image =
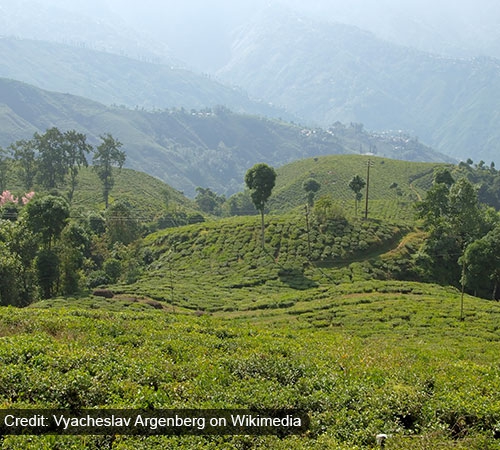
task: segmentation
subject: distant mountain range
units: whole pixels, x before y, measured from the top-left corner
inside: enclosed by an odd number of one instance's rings
[[[0,76],[25,82],[42,89],[81,96],[105,105],[156,111],[174,108],[198,111],[220,105],[237,113],[250,114],[327,129],[337,122],[363,126],[380,134],[417,136],[424,143],[456,160],[469,158],[498,163],[500,84],[500,60],[489,57],[466,59],[446,58],[390,43],[354,26],[316,20],[274,4],[257,13],[264,2],[259,0],[248,17],[220,18],[220,33],[211,33],[217,22],[217,8],[207,16],[212,28],[194,27],[184,37],[191,36],[194,41],[205,39],[206,59],[211,61],[213,73],[203,75],[187,69],[170,54],[169,43],[157,39],[170,34],[147,34],[144,26],[138,31],[130,27],[130,14],[138,15],[142,8],[128,9],[129,18],[119,16],[121,2],[117,0],[104,2],[108,8],[101,18],[95,15],[102,2],[94,0],[76,7],[62,0],[4,0],[0,22],[5,34],[19,32],[23,36],[40,36],[53,42],[4,37],[0,37]],[[160,16],[155,19],[155,27],[168,26],[168,19],[181,20],[191,7],[186,4],[184,14],[170,16],[168,4],[153,2]],[[228,32],[232,20],[243,25],[233,35]],[[146,15],[134,22],[136,26],[151,17]],[[208,11],[203,2],[197,1],[200,11]],[[35,125],[29,121],[20,128],[27,129]],[[156,137],[145,134],[147,141],[156,141]],[[13,129],[8,127],[3,133],[6,137]],[[233,5],[231,14],[236,14],[237,8]],[[218,56],[218,51],[228,52]]]
[[[79,47],[57,43],[4,37],[0,39],[0,77],[10,78],[25,82],[46,90],[72,94],[88,98],[107,105],[121,105],[149,109],[163,109],[172,107],[199,108],[223,105],[236,111],[246,112],[277,117],[287,114],[265,103],[253,100],[241,89],[232,88],[206,76],[194,72],[160,63],[152,58],[148,61],[135,59],[89,48]]]
[[[310,128],[277,120],[267,119],[253,115],[237,114],[223,107],[190,111],[179,109],[154,112],[107,106],[78,96],[49,92],[14,80],[0,79],[0,145],[5,147],[22,138],[29,138],[37,131],[42,132],[54,125],[62,130],[75,129],[86,134],[91,143],[97,144],[99,135],[109,132],[122,143],[127,155],[127,166],[155,176],[192,197],[197,186],[209,187],[220,193],[231,194],[243,188],[244,172],[254,164],[261,161],[277,166],[302,158],[331,154],[354,153],[368,153],[400,159],[420,161],[452,161],[447,157],[438,153],[405,134],[367,133],[360,124],[345,125],[337,123],[328,129]]]
[[[313,21],[294,14],[284,14],[280,8],[270,7],[251,23],[241,29],[233,44],[233,58],[217,73],[226,81],[243,87],[252,95],[258,95],[298,116],[325,126],[335,121],[364,123],[367,128],[379,130],[394,129],[408,130],[436,149],[457,158],[471,157],[487,161],[498,160],[500,87],[500,61],[492,58],[458,59],[444,58],[386,42],[369,33],[352,26]]]

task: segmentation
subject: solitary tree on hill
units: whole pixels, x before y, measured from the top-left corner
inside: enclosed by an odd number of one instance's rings
[[[273,168],[263,163],[258,163],[248,170],[245,176],[245,182],[249,190],[250,188],[252,201],[256,208],[261,214],[261,229],[262,247],[264,247],[264,234],[265,230],[264,219],[264,213],[265,205],[270,196],[275,185],[276,173]]]
[[[303,187],[307,194],[307,199],[308,205],[309,207],[313,207],[314,203],[314,197],[321,187],[321,186],[315,179],[311,178],[304,181],[303,186]]]
[[[358,204],[362,197],[362,195],[361,191],[366,185],[366,184],[365,180],[358,175],[356,175],[350,180],[349,184],[349,188],[355,193],[355,213],[356,217],[357,215]]]
[[[126,153],[120,150],[122,143],[116,140],[108,132],[108,134],[101,136],[102,143],[97,147],[93,157],[93,165],[94,169],[102,183],[103,189],[103,194],[105,203],[105,207],[107,210],[109,203],[109,194],[114,184],[113,167],[115,166],[121,169],[126,159]]]

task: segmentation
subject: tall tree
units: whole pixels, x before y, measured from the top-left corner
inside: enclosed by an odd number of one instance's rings
[[[68,170],[70,178],[70,189],[68,197],[71,203],[77,182],[76,179],[80,168],[89,166],[85,155],[92,151],[92,146],[86,142],[86,137],[83,133],[79,133],[74,130],[71,130],[64,133],[64,152],[67,160]]]
[[[366,182],[365,181],[361,176],[357,175],[355,175],[350,181],[348,185],[351,190],[355,193],[355,214],[357,217],[358,204],[362,197],[362,192],[361,194],[362,189],[366,186]]]
[[[109,205],[109,194],[114,184],[113,167],[121,168],[125,162],[126,158],[125,152],[121,151],[122,143],[114,139],[109,133],[100,137],[103,142],[97,147],[93,157],[93,167],[102,183],[105,208],[107,209]]]
[[[484,296],[490,295],[492,299],[497,299],[499,290],[500,278],[500,225],[497,225],[494,229],[481,238],[468,245],[462,258],[463,263],[466,268],[465,274],[465,282],[468,287],[474,289],[474,293]]]
[[[42,242],[47,249],[51,249],[54,240],[58,238],[64,228],[69,217],[69,206],[64,198],[51,195],[34,199],[26,205],[24,212],[27,226],[32,232],[40,237]]]
[[[261,217],[261,231],[262,247],[264,247],[265,240],[264,239],[265,228],[264,219],[264,213],[265,205],[270,196],[275,185],[276,173],[273,168],[263,163],[258,163],[246,172],[245,178],[245,182],[249,190],[250,188],[252,201],[258,211],[260,211]]]
[[[443,173],[435,177],[435,183],[427,193],[426,198],[417,204],[417,217],[424,219],[424,225],[430,233],[425,245],[425,249],[430,258],[431,265],[426,269],[430,278],[441,283],[450,283],[457,284],[460,277],[460,267],[457,263],[460,256],[468,245],[488,232],[493,227],[493,222],[489,221],[487,211],[483,210],[479,203],[476,189],[466,178],[462,178],[450,185],[451,179]],[[464,269],[462,264],[462,274]]]
[[[487,232],[483,212],[480,206],[476,188],[470,181],[465,178],[461,178],[451,186],[449,196],[450,213],[449,218],[450,223],[460,243],[462,250],[470,243],[482,236]]]
[[[38,152],[38,180],[41,185],[48,189],[52,189],[58,187],[63,181],[69,169],[64,134],[58,128],[54,127],[49,129],[43,134],[35,133],[33,139],[33,146]]]
[[[311,178],[310,178],[303,182],[303,188],[306,192],[307,200],[307,205],[311,208],[313,207],[314,203],[314,197],[321,187],[321,186],[315,179]]]
[[[35,177],[37,170],[37,156],[33,141],[20,140],[10,145],[9,149],[13,156],[17,166],[18,174],[26,190],[31,190],[34,184]]]

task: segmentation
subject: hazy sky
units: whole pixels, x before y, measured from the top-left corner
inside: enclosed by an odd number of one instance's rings
[[[0,0],[0,27],[17,35],[29,34],[30,28],[35,32],[57,33],[57,29],[49,30],[43,28],[43,23],[28,23],[21,21],[18,29],[13,28],[19,15],[32,13],[33,20],[40,20],[38,12],[49,7],[53,18],[65,10],[84,14],[95,21],[94,26],[102,21],[102,25],[108,25],[108,30],[96,39],[103,40],[113,27],[124,30],[128,27],[137,31],[136,38],[129,30],[125,30],[125,41],[147,36],[172,49],[176,56],[201,69],[216,69],[217,65],[223,64],[230,51],[230,40],[233,30],[250,19],[253,14],[270,4],[282,4],[318,19],[351,24],[373,32],[384,39],[429,51],[456,56],[472,56],[483,54],[500,57],[500,1],[492,0],[308,0],[217,0],[80,0]],[[17,15],[14,21],[8,12],[15,9]],[[63,28],[63,33],[69,33],[72,27]],[[118,43],[122,38],[114,36]],[[76,35],[75,40],[82,39]]]

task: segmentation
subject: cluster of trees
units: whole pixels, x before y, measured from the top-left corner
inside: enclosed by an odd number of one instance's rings
[[[43,134],[35,133],[32,139],[17,141],[6,150],[0,150],[0,171],[2,188],[6,187],[8,177],[22,185],[29,192],[17,198],[9,190],[3,190],[0,198],[0,304],[24,306],[38,299],[78,293],[81,289],[120,280],[133,281],[140,272],[144,259],[139,253],[139,239],[143,231],[141,224],[134,217],[133,207],[119,200],[108,206],[108,197],[114,183],[114,167],[121,168],[125,161],[125,153],[119,148],[123,145],[109,134],[101,135],[101,142],[95,149],[87,143],[86,136],[73,130],[64,132],[52,127]],[[81,210],[70,211],[70,204],[77,185],[77,176],[80,168],[88,166],[88,155],[92,155],[93,169],[100,178],[106,211],[102,214]],[[67,188],[65,195],[61,195],[62,188]]]
[[[422,252],[418,256],[417,266],[422,278],[445,284],[459,285],[463,283],[473,294],[485,297],[498,298],[498,284],[500,280],[500,254],[498,245],[500,233],[500,218],[495,209],[480,202],[477,187],[466,177],[461,177],[456,182],[449,170],[443,169],[435,173],[433,186],[428,191],[425,199],[417,204],[417,216],[421,218],[429,235]]]
[[[139,241],[142,231],[139,221],[134,219],[132,208],[122,201],[113,202],[104,214],[79,211],[79,213],[70,215],[70,205],[63,196],[36,193],[25,205],[19,205],[18,214],[0,220],[0,305],[25,306],[38,299],[45,299],[60,295],[75,295],[83,289],[118,281],[131,282],[136,280],[148,258],[140,251]]]
[[[113,167],[121,168],[125,162],[126,154],[120,150],[122,143],[114,139],[112,135],[106,134],[100,137],[101,143],[94,149],[87,141],[85,134],[70,130],[62,133],[58,128],[54,127],[47,130],[44,134],[35,133],[31,140],[20,140],[10,145],[7,151],[0,149],[0,188],[4,190],[7,176],[7,160],[12,158],[19,179],[26,190],[31,190],[35,187],[48,191],[52,191],[64,185],[68,186],[67,199],[71,203],[77,183],[77,176],[80,168],[88,166],[87,156],[93,154],[92,162],[93,168],[101,181],[104,200],[107,209],[109,194],[114,184]]]
[[[482,161],[476,164],[470,159],[465,162],[461,162],[459,165],[460,172],[470,181],[474,184],[479,186],[478,191],[478,197],[481,202],[489,205],[500,211],[500,171],[496,169],[494,161],[487,165]]]

